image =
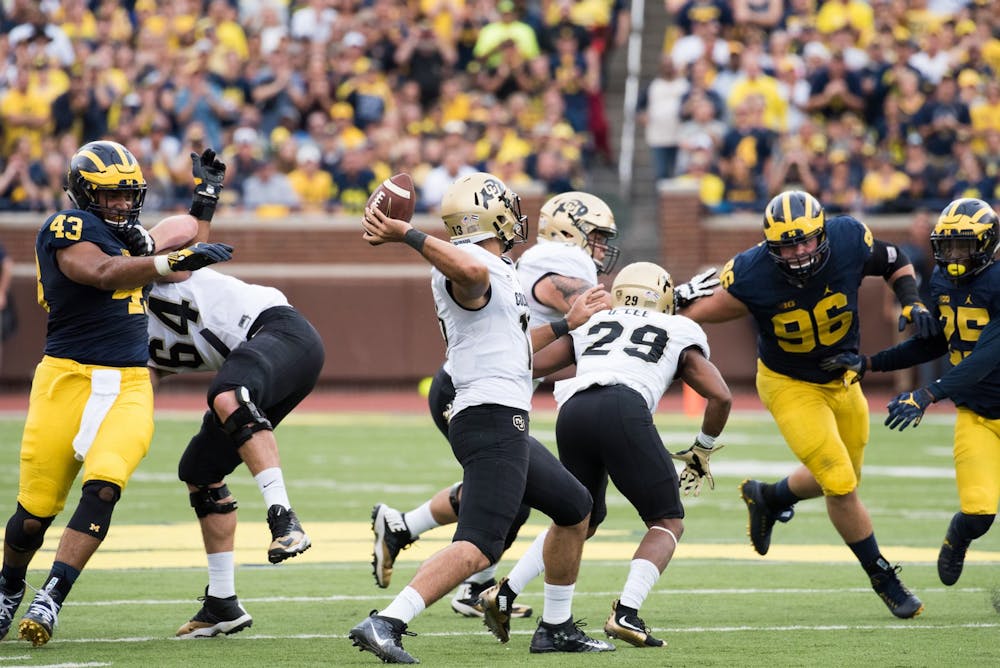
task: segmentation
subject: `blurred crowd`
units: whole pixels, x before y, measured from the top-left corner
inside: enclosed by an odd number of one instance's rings
[[[418,188],[418,211],[434,210],[447,184],[464,173],[483,170],[499,175],[513,188],[552,193],[581,188],[592,161],[612,162],[601,74],[611,50],[624,42],[629,15],[616,0],[497,0],[1,0],[0,21],[0,210],[53,210],[66,205],[61,186],[69,157],[85,142],[106,137],[121,142],[140,159],[149,186],[146,207],[166,211],[186,207],[190,197],[190,153],[214,147],[228,164],[223,206],[267,216],[297,211],[359,213],[377,183],[396,172],[410,172]]]
[[[761,211],[771,195],[795,186],[815,194],[830,213],[885,213],[936,210],[959,196],[1000,202],[1000,13],[992,0],[665,0],[675,19],[665,38],[660,72],[646,87],[640,110],[658,179],[674,178],[696,182],[706,209],[718,213],[742,210]]]

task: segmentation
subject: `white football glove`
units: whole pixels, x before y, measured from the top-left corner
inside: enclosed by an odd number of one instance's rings
[[[696,440],[694,444],[687,449],[671,454],[671,457],[686,464],[679,477],[679,487],[684,496],[692,495],[698,497],[703,483],[707,478],[710,488],[714,490],[714,479],[711,474],[709,463],[711,455],[722,449],[725,445],[716,445],[710,448],[703,446]]]
[[[714,293],[714,288],[720,284],[720,280],[716,277],[717,269],[715,266],[705,271],[692,277],[688,282],[677,285],[674,289],[674,300],[676,308],[684,308],[699,298],[709,296]]]

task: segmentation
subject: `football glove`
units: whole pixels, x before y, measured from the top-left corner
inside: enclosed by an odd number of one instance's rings
[[[918,301],[903,307],[899,319],[898,327],[899,331],[903,331],[908,323],[914,323],[915,335],[919,338],[924,339],[933,337],[941,331],[941,327],[939,321],[935,319],[928,308],[922,303]]]
[[[867,358],[865,355],[845,352],[825,358],[820,361],[820,368],[825,371],[835,371],[839,370],[852,371],[857,375],[851,380],[852,384],[860,381],[863,377],[866,371],[867,363]]]
[[[684,308],[700,298],[709,296],[714,293],[714,288],[720,284],[720,280],[715,276],[718,269],[714,267],[694,276],[688,282],[677,285],[674,289],[674,298],[675,308]]]
[[[126,228],[121,232],[121,236],[131,256],[146,256],[153,255],[155,251],[155,241],[144,227],[140,224],[135,224]]]
[[[915,428],[920,422],[927,407],[935,401],[934,395],[928,388],[924,387],[910,392],[904,392],[895,397],[888,405],[888,415],[884,423],[891,429],[903,430],[912,423]]]
[[[200,156],[196,153],[191,152],[192,170],[195,186],[189,213],[198,220],[211,221],[222,189],[226,166],[218,157],[213,149],[207,148]]]
[[[704,481],[708,481],[710,488],[714,490],[714,479],[711,474],[709,463],[711,455],[722,449],[725,445],[716,445],[710,448],[703,446],[696,440],[692,446],[687,449],[671,454],[672,458],[687,464],[679,476],[679,487],[684,496],[691,494],[698,497]]]
[[[174,251],[165,256],[157,256],[165,258],[168,268],[168,272],[160,272],[165,273],[183,271],[193,271],[215,263],[228,261],[232,256],[233,247],[223,243],[203,243],[199,242],[185,249]]]

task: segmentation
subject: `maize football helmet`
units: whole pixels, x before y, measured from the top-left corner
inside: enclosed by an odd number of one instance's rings
[[[492,237],[500,238],[506,252],[516,243],[524,242],[527,237],[527,217],[521,213],[520,198],[514,193],[497,177],[489,173],[479,172],[460,178],[449,186],[442,199],[440,207],[442,217],[453,244],[477,243]]]
[[[601,199],[588,193],[573,191],[553,196],[542,205],[539,215],[538,240],[575,244],[589,253],[600,273],[610,273],[616,264],[621,250],[607,242],[618,234],[612,209]],[[597,250],[603,251],[599,258],[594,256]]]
[[[1000,241],[1000,224],[996,211],[983,200],[972,198],[960,198],[948,204],[942,212],[929,237],[935,261],[947,278],[957,284],[976,276],[992,263]]]
[[[111,141],[94,141],[83,146],[72,156],[64,188],[75,206],[79,209],[92,212],[113,228],[120,230],[136,224],[146,196],[147,184],[139,164],[134,155],[121,144]],[[130,206],[124,209],[107,206],[105,193],[128,193]]]
[[[611,292],[614,307],[634,307],[658,311],[670,314],[674,314],[674,291],[671,276],[665,269],[653,263],[647,262],[634,262],[623,267],[614,280]]]
[[[800,283],[819,272],[825,265],[829,257],[829,243],[825,228],[825,216],[823,208],[813,196],[803,191],[786,191],[774,197],[768,204],[765,210],[763,225],[765,239],[770,255],[783,273],[795,282]],[[782,248],[793,248],[813,239],[817,240],[816,248],[810,252],[788,256],[782,255]]]

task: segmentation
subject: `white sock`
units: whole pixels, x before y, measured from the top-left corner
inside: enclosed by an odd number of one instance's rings
[[[572,601],[575,588],[575,584],[567,585],[556,585],[544,583],[544,603],[542,621],[548,624],[562,624],[572,617]]]
[[[481,584],[489,581],[495,579],[495,575],[498,567],[494,564],[481,571],[470,576],[466,581]]]
[[[284,483],[282,471],[279,467],[272,467],[262,471],[254,477],[259,489],[263,495],[265,507],[269,508],[274,505],[279,505],[287,509],[291,508],[291,506]]]
[[[208,595],[219,598],[225,598],[235,595],[234,570],[234,552],[224,552],[207,554],[209,582],[208,587]]]
[[[411,538],[415,539],[424,532],[440,526],[434,519],[430,509],[431,503],[427,501],[414,510],[404,513],[404,520],[409,531]]]
[[[414,618],[423,611],[426,606],[425,602],[417,591],[410,586],[406,586],[389,605],[378,613],[380,616],[384,616],[399,619],[408,624]]]
[[[508,585],[515,594],[520,594],[528,584],[532,580],[544,572],[543,545],[548,529],[541,532],[522,557],[517,562],[508,575]]]
[[[625,606],[639,610],[648,595],[660,577],[660,573],[657,567],[650,561],[643,559],[632,559],[629,572],[620,599],[620,603]]]

